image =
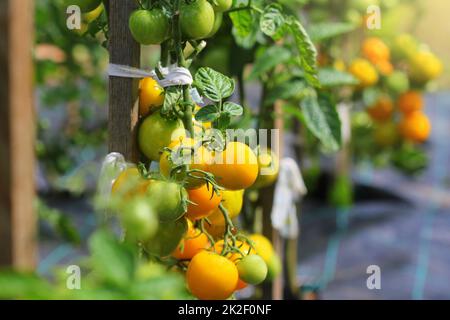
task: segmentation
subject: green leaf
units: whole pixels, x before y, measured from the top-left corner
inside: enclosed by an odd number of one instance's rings
[[[233,94],[235,88],[235,84],[234,80],[210,68],[204,67],[198,70],[195,76],[195,83],[197,87],[205,97],[215,102],[219,102]]]
[[[153,277],[149,279],[143,281],[137,282],[132,284],[130,290],[138,299],[153,300],[169,300],[190,299],[194,298],[188,293],[183,276],[179,274],[167,272],[167,273],[157,277]]]
[[[231,21],[232,21],[236,36],[242,38],[249,36],[253,29],[253,24],[254,22],[252,14],[250,9],[248,10],[242,10],[231,12],[229,14]]]
[[[223,112],[225,112],[232,116],[241,116],[243,113],[243,108],[242,106],[232,102],[225,102],[223,108]]]
[[[170,113],[177,104],[181,101],[182,101],[182,94],[183,96],[182,88],[178,86],[172,86],[165,88],[165,92],[164,102],[163,106],[161,110],[161,113],[166,115]]]
[[[396,149],[392,155],[392,162],[394,166],[400,170],[405,174],[410,175],[416,175],[422,172],[428,165],[429,161],[429,157],[425,151],[416,146],[408,144],[404,144],[399,148]]]
[[[54,293],[47,281],[33,274],[21,273],[13,271],[2,271],[0,274],[0,298],[3,299],[51,299]]]
[[[290,59],[291,55],[290,51],[283,47],[275,46],[271,46],[273,47],[268,48],[265,52],[258,57],[257,58],[253,66],[252,72],[250,74],[248,78],[250,80],[256,79],[262,75],[276,67],[276,66],[285,62]]]
[[[236,43],[241,47],[248,49],[252,48],[255,44],[257,40],[257,37],[261,34],[259,26],[259,22],[254,11],[250,9],[244,10],[230,12],[229,15],[233,24],[232,33]],[[243,2],[238,4],[234,4],[235,8],[247,6],[247,2]]]
[[[282,12],[282,7],[278,4],[271,4],[266,6],[260,20],[260,28],[262,32],[268,36],[272,37],[278,34],[282,28],[285,23],[285,19]]]
[[[80,244],[80,236],[75,226],[71,220],[62,212],[58,210],[49,207],[39,198],[36,203],[39,219],[47,223],[62,237],[66,240],[74,244]]]
[[[301,103],[301,107],[304,117],[305,124],[308,128],[321,142],[327,151],[336,151],[340,148],[341,142],[341,122],[334,103],[329,96],[323,96],[317,97],[317,94],[311,90],[310,94],[306,95]]]
[[[195,119],[198,121],[203,122],[210,122],[214,121],[219,118],[220,114],[216,106],[214,105],[203,106],[195,115]]]
[[[317,52],[315,47],[304,28],[299,21],[292,17],[289,24],[291,33],[294,37],[298,51],[299,51],[300,65],[305,72],[305,78],[309,84],[315,87],[320,87],[320,83],[318,79],[318,74],[316,60],[317,62]]]
[[[298,97],[302,95],[302,93],[307,87],[305,82],[301,80],[294,80],[292,81],[285,82],[271,89],[264,102],[266,105],[273,104],[277,100],[287,100],[298,96]]]
[[[283,104],[282,108],[284,117],[287,118],[291,118],[291,115],[294,116],[301,121],[305,121],[303,119],[303,115],[301,111],[298,107],[298,105],[287,104]]]
[[[323,87],[332,87],[348,85],[356,85],[360,82],[352,74],[345,72],[340,71],[332,68],[324,68],[319,70],[318,77],[320,82]]]
[[[231,117],[229,113],[223,112],[218,119],[218,121],[217,125],[219,130],[225,129],[228,128],[231,122]]]
[[[104,230],[99,230],[93,234],[89,240],[89,246],[92,256],[92,261],[95,273],[107,282],[121,287],[125,287],[133,280],[137,263],[135,253],[127,244],[121,243],[110,233]]]
[[[320,23],[311,25],[308,31],[310,36],[313,41],[319,41],[335,37],[352,31],[356,29],[356,25],[351,23],[339,22],[326,22],[324,23]]]

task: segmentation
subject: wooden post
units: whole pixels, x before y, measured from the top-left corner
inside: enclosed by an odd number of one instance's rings
[[[282,239],[277,231],[272,227],[271,214],[273,205],[275,186],[273,185],[269,187],[262,189],[260,195],[263,218],[263,235],[272,241],[275,250],[283,262],[284,259],[284,252]],[[283,299],[283,289],[284,285],[283,276],[283,270],[281,275],[271,283],[263,283],[263,299],[268,299],[279,300]],[[281,160],[283,153],[283,133],[284,123],[282,114],[282,105],[281,101],[277,101],[273,107],[275,118],[272,123],[271,127],[279,130],[279,155]],[[271,113],[270,111],[266,110],[266,112]],[[271,141],[271,136],[268,140]]]
[[[109,151],[122,153],[128,161],[137,162],[139,157],[138,153],[136,137],[136,127],[138,119],[138,105],[136,101],[138,93],[138,81],[134,79],[114,77],[110,77],[109,86],[109,119],[108,123],[109,141]],[[140,45],[133,39],[128,26],[129,15],[137,8],[137,2],[134,0],[109,0],[109,50],[111,63],[126,65],[136,67],[140,67]]]
[[[36,217],[33,210],[35,193],[34,176],[34,151],[35,133],[33,99],[33,71],[32,57],[33,35],[33,17],[34,9],[32,0],[1,0],[0,6],[0,140],[0,266],[8,266],[20,269],[31,269],[35,266],[36,258]]]

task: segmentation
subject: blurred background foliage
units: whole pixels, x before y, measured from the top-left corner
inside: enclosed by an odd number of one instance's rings
[[[101,39],[90,37],[81,37],[79,33],[68,30],[66,23],[67,18],[62,1],[54,0],[42,0],[36,2],[35,21],[36,25],[35,70],[36,91],[38,115],[38,139],[36,145],[36,151],[39,161],[39,178],[38,185],[41,191],[66,190],[75,193],[84,193],[86,177],[96,172],[88,164],[95,159],[98,152],[106,152],[106,126],[107,78],[106,71],[108,60],[108,52],[100,44]],[[81,174],[77,178],[75,172]]]

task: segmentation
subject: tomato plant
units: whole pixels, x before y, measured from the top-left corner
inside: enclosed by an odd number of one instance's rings
[[[231,135],[229,129],[246,127],[241,121],[252,116],[245,100],[237,101],[235,94],[241,85],[240,80],[209,67],[198,65],[202,52],[208,50],[207,41],[211,43],[226,23],[232,22],[237,41],[244,47],[247,40],[259,46],[258,60],[252,68],[251,79],[270,79],[264,89],[263,107],[270,105],[279,98],[275,94],[277,86],[285,82],[279,69],[283,64],[292,68],[292,77],[302,89],[294,95],[297,100],[307,96],[310,100],[308,123],[312,132],[321,135],[314,113],[320,111],[319,83],[315,49],[301,22],[287,6],[269,1],[193,0],[175,0],[170,1],[138,1],[136,10],[128,17],[128,26],[132,37],[139,43],[145,45],[159,45],[161,54],[151,78],[142,79],[139,88],[139,120],[136,129],[136,144],[141,152],[139,160],[110,170],[118,173],[112,181],[110,198],[100,197],[97,205],[102,210],[115,213],[123,229],[125,244],[139,248],[142,257],[184,274],[191,293],[198,298],[224,299],[230,297],[239,287],[262,282],[268,273],[265,260],[273,257],[273,252],[251,257],[255,252],[257,243],[240,230],[235,218],[242,212],[244,193],[258,181],[257,188],[275,183],[278,172],[278,164],[273,154],[262,153],[258,144]],[[90,7],[86,1],[83,33],[87,36],[101,37],[103,46],[107,47],[109,35],[108,16],[110,7],[105,9],[97,2]],[[255,129],[269,127],[265,120],[272,111],[268,108],[261,111],[264,118],[254,117]],[[264,169],[273,164],[276,169],[265,180]],[[123,286],[124,280],[113,277],[112,282]],[[101,242],[96,238],[94,245]],[[289,63],[287,56],[293,56]]]

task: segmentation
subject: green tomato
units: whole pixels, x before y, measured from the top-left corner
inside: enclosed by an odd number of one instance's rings
[[[65,2],[67,6],[72,5],[76,5],[80,7],[81,12],[86,13],[91,11],[97,8],[102,2],[101,0],[66,0]]]
[[[278,277],[282,270],[282,263],[280,258],[278,255],[274,254],[270,259],[267,264],[268,271],[266,279],[271,281]]]
[[[167,18],[161,9],[155,8],[151,10],[137,10],[132,13],[129,19],[129,27],[132,34],[135,40],[139,43],[143,45],[159,44],[163,42],[167,37],[169,28],[169,22]]]
[[[161,222],[166,222],[175,221],[185,214],[187,208],[186,206],[187,192],[181,185],[174,182],[166,181],[152,181],[147,189],[147,197],[158,216]]]
[[[255,285],[259,284],[265,280],[268,272],[268,268],[265,262],[260,256],[255,254],[250,255],[246,256],[239,261],[236,265],[239,273],[239,278],[245,282],[249,284]]]
[[[217,12],[221,13],[230,9],[232,5],[233,1],[234,0],[213,0],[212,3],[213,8],[215,12]]]
[[[122,213],[120,217],[122,224],[126,231],[126,239],[133,242],[140,241],[145,241],[149,239],[154,236],[158,228],[158,220],[157,216],[152,208],[148,202],[143,199],[137,199],[128,204]]]
[[[393,122],[388,122],[386,123],[382,123],[377,125],[373,134],[374,140],[379,146],[384,147],[391,147],[395,145],[399,140],[399,135],[397,125]]]
[[[212,30],[208,36],[208,38],[210,38],[214,36],[218,31],[220,28],[222,24],[223,18],[223,13],[217,12],[216,11],[215,16],[214,25]]]
[[[392,55],[394,59],[404,59],[408,58],[412,56],[417,52],[419,45],[418,41],[412,36],[408,34],[399,34],[394,40],[392,44],[391,49]]]
[[[189,4],[183,4],[181,8],[180,19],[181,28],[184,35],[190,39],[194,39],[193,40],[206,38],[210,34],[213,29],[214,25],[214,12],[213,8],[209,2],[205,0],[197,0]]]
[[[163,118],[159,112],[157,112],[144,119],[139,128],[138,133],[138,145],[143,154],[149,159],[153,161],[159,161],[160,157],[160,153],[162,153],[164,148],[168,146],[172,141],[185,136],[185,131],[181,119],[173,120]]]
[[[160,257],[165,257],[170,255],[176,248],[186,233],[188,228],[187,220],[183,218],[174,222],[164,223],[160,223],[159,225],[157,234],[151,239],[144,243],[144,248],[148,253],[156,255]]]
[[[137,269],[136,275],[138,280],[147,280],[151,279],[158,278],[165,275],[166,274],[166,270],[164,266],[163,265],[153,261],[151,261],[144,263],[140,264],[138,268]]]
[[[393,93],[398,95],[408,91],[410,86],[409,79],[406,73],[400,71],[396,71],[387,77],[386,82],[387,86]]]

